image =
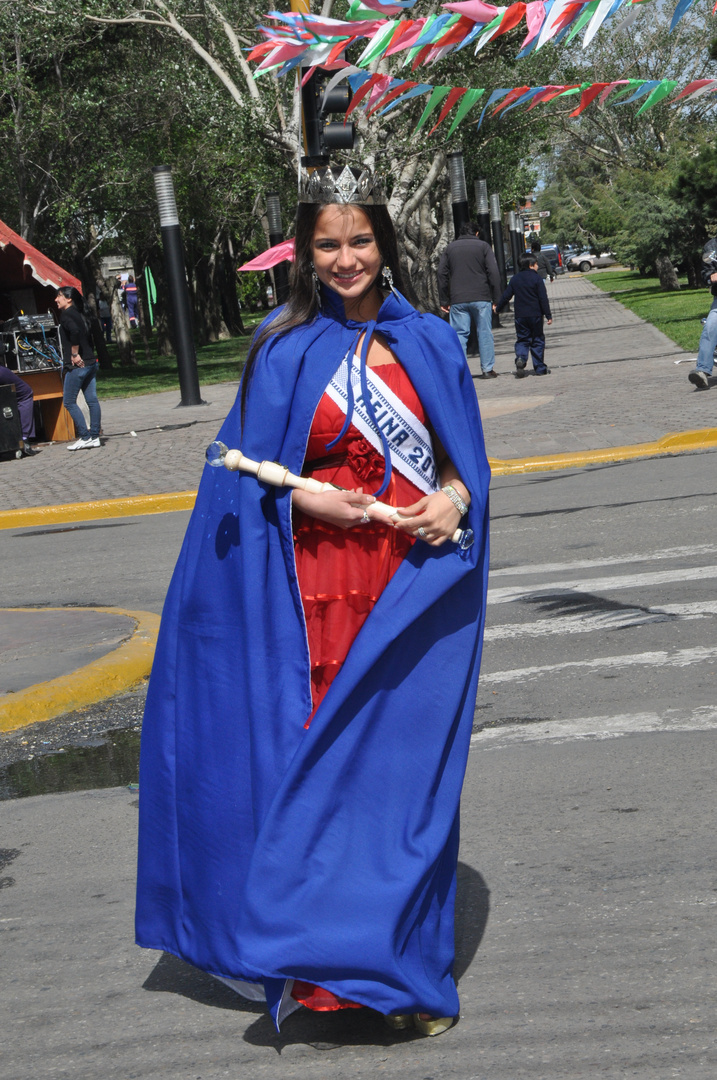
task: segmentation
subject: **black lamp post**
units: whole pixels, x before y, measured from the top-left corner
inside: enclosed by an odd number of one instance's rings
[[[446,159],[449,174],[454,228],[455,237],[459,236],[461,226],[470,221],[470,215],[462,151],[457,150],[448,154]]]
[[[524,246],[520,241],[518,232],[517,217],[514,211],[509,211],[508,217],[509,240],[513,264],[513,272],[516,273],[520,270],[520,260]]]
[[[489,244],[492,242],[488,195],[487,190],[487,181],[484,179],[479,179],[475,181],[475,189],[477,213],[477,221],[480,233],[480,238]]]
[[[266,194],[266,213],[269,229],[269,242],[272,247],[282,242],[284,238],[282,227],[280,199],[278,193],[270,192]],[[277,294],[276,299],[278,304],[283,304],[288,300],[290,291],[289,284],[288,266],[286,260],[274,266],[274,278]]]
[[[201,399],[192,326],[190,301],[186,275],[183,245],[170,166],[162,165],[152,168],[159,210],[160,224],[172,319],[171,328],[176,354],[182,406],[194,406],[206,403]]]
[[[505,257],[504,240],[502,217],[499,194],[492,194],[490,197],[490,218],[494,252],[500,273],[503,290],[507,285],[507,277]]]

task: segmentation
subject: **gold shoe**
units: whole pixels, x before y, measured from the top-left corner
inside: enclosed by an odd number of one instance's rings
[[[413,1019],[413,1023],[416,1030],[420,1033],[427,1036],[436,1036],[446,1031],[454,1025],[455,1017],[431,1018],[427,1020],[421,1019],[420,1014],[414,1014]]]
[[[409,1028],[413,1025],[414,1019],[412,1014],[400,1014],[396,1015],[384,1015],[383,1018],[386,1024],[394,1030],[404,1030]]]

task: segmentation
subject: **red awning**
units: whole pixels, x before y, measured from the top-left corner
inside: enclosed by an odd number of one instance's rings
[[[32,275],[41,285],[53,288],[70,285],[81,291],[81,282],[76,278],[60,267],[23,239],[0,220],[0,249],[5,250],[8,244],[16,248],[23,254],[23,264],[29,267]]]

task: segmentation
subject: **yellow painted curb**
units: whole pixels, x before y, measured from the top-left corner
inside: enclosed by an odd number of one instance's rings
[[[23,528],[39,525],[50,525],[127,516],[137,516],[193,509],[197,491],[185,491],[155,495],[145,495],[88,502],[34,507],[0,512],[0,529]]]
[[[135,621],[136,628],[130,639],[103,657],[68,675],[34,685],[15,693],[0,698],[0,732],[9,732],[36,722],[49,720],[65,713],[88,706],[125,691],[149,675],[154,655],[160,620],[158,615],[142,611],[128,611],[117,608],[96,607],[86,610],[126,616]],[[39,609],[16,608],[4,610],[35,611]],[[63,608],[47,608],[43,610],[67,611]]]
[[[703,449],[717,449],[717,427],[686,432],[668,434],[653,442],[631,445],[513,460],[488,459],[493,476],[500,476],[583,467],[593,464],[616,462],[648,457],[673,455]]]
[[[623,461],[653,456],[666,456],[703,449],[717,449],[717,427],[692,431],[671,433],[653,442],[624,446],[519,459],[502,460],[488,457],[493,476],[499,476],[583,467],[588,465]],[[193,509],[197,491],[184,491],[51,506],[40,506],[0,512],[0,530],[80,522],[98,519],[157,514]]]

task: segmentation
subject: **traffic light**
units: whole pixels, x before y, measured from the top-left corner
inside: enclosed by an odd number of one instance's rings
[[[344,115],[349,108],[352,96],[351,88],[346,84],[334,86],[327,94],[324,89],[332,73],[318,67],[302,87],[302,104],[303,126],[306,154],[302,159],[302,165],[312,167],[329,165],[331,151],[353,149],[355,130],[354,124],[341,121],[332,121],[327,118],[334,114]]]

